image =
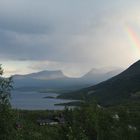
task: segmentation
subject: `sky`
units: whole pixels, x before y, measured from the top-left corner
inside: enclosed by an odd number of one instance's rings
[[[93,68],[103,69],[108,67],[111,71],[112,68],[126,68],[136,61],[140,59],[140,0],[66,0],[0,0],[0,62],[5,71],[5,75],[22,74],[45,70],[62,70],[66,75],[76,77],[81,76]]]

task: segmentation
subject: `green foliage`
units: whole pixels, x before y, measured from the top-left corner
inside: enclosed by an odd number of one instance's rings
[[[17,120],[21,123],[22,127],[21,129],[17,129],[16,132],[16,139],[13,140],[62,140],[60,134],[61,126],[57,125],[52,126],[48,125],[44,126],[40,126],[37,122],[38,119],[41,118],[47,118],[45,117],[59,114],[59,111],[25,111],[15,110],[15,113],[17,117]]]
[[[11,109],[9,101],[10,95],[10,91],[12,87],[11,84],[11,78],[4,78],[2,77],[3,71],[1,67],[0,68],[0,139],[3,140],[11,140],[11,135],[13,138],[14,134],[13,136],[14,131],[13,127],[14,121],[14,115],[12,110]]]
[[[77,108],[73,110],[69,110],[67,109],[64,111],[66,123],[64,127],[63,128],[63,132],[65,132],[64,136],[66,137],[63,139],[70,140],[72,139],[77,140],[92,140],[96,139],[97,131],[96,133],[96,128],[97,108],[98,107],[93,104],[91,106],[87,105],[82,105],[82,107]]]
[[[139,140],[140,134],[140,104],[138,103],[122,105],[113,107],[105,108],[100,106],[95,103],[97,102],[92,102],[94,103],[86,103],[79,107],[74,109],[70,109],[66,108],[65,109],[64,111],[27,111],[13,110],[12,114],[15,114],[17,120],[22,124],[22,128],[20,129],[16,129],[14,133],[10,136],[15,140]],[[37,122],[37,119],[41,118],[45,118],[48,116],[58,116],[59,114],[63,114],[65,119],[65,123],[64,124],[54,125],[39,126]]]
[[[140,131],[140,103],[139,105],[135,104],[132,104],[132,103],[127,106],[123,105],[118,106],[109,108],[104,108],[100,106],[95,103],[90,103],[82,106],[73,110],[70,110],[66,109],[65,112],[66,120],[66,124],[63,128],[62,134],[64,135],[64,139],[69,140],[73,139],[78,140],[82,139],[95,140],[137,140],[139,139]]]

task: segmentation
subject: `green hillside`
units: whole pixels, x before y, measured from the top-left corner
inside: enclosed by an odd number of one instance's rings
[[[140,98],[140,61],[138,61],[132,65],[126,70],[120,74],[106,81],[91,87],[86,88],[72,93],[67,94],[63,94],[60,96],[58,97],[62,98],[81,99],[89,99],[89,100],[94,98],[95,99],[100,103],[106,105],[114,104],[126,101],[133,100],[139,100]]]

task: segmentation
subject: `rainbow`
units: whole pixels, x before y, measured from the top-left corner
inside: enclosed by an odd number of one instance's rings
[[[134,48],[136,52],[139,53],[140,56],[140,39],[136,33],[131,27],[127,25],[126,27],[127,33],[129,37],[129,41],[130,40],[133,47],[133,50]]]

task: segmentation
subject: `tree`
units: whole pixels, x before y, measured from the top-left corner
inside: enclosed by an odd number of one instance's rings
[[[3,71],[1,67],[0,65],[0,105],[4,106],[2,105],[6,106],[5,105],[10,107],[10,103],[9,100],[10,96],[10,92],[12,88],[12,83],[11,85],[12,81],[12,80],[11,76],[10,78],[4,78],[2,77],[3,73]],[[2,107],[1,109],[3,109]]]
[[[13,127],[13,114],[10,103],[9,98],[10,100],[10,92],[12,88],[12,78],[10,77],[11,78],[6,78],[2,77],[3,73],[3,71],[1,67],[1,64],[0,67],[0,139],[3,140],[8,140],[12,139]]]

